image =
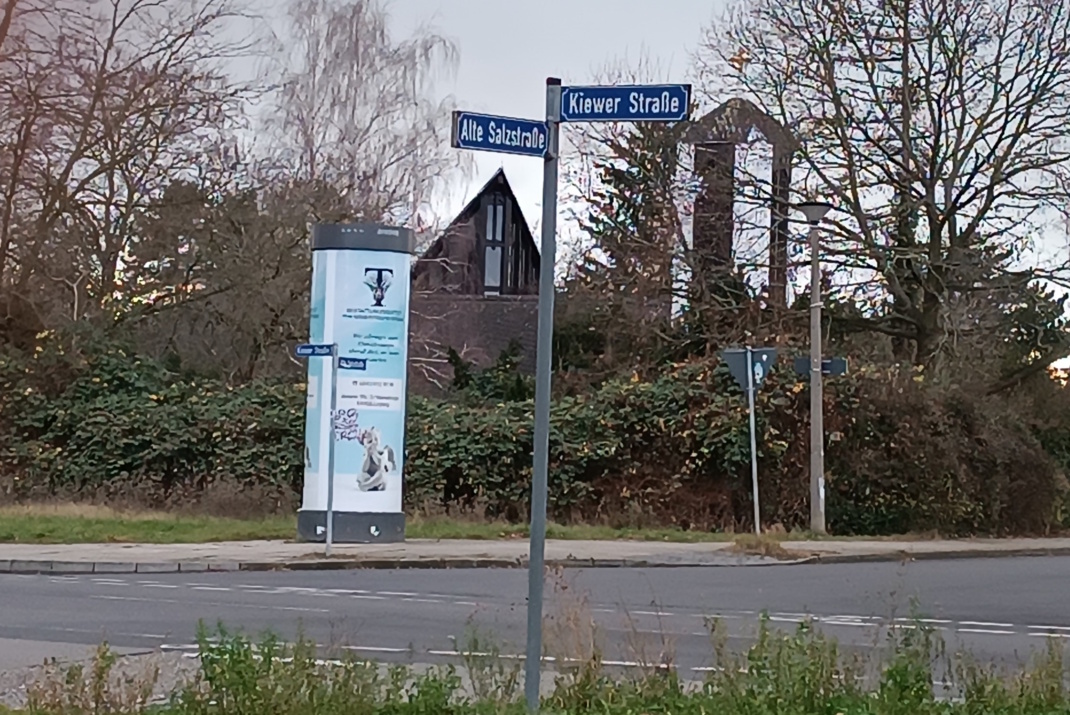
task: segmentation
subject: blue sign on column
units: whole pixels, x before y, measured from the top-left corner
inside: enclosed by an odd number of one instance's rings
[[[455,148],[542,157],[548,148],[548,131],[546,122],[457,111],[453,115],[453,124],[451,145]]]
[[[691,84],[674,84],[670,85],[631,85],[562,87],[561,122],[641,122],[646,121],[673,122],[686,120],[690,116]]]
[[[296,357],[318,357],[331,356],[333,353],[333,345],[329,344],[301,344],[296,347],[295,351]]]

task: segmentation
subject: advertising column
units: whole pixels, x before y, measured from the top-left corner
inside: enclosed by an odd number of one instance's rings
[[[313,260],[309,343],[338,345],[337,403],[334,465],[333,536],[336,543],[403,541],[405,535],[402,502],[411,255],[413,235],[410,229],[372,224],[335,225],[323,224],[313,227],[312,248]],[[326,528],[330,426],[331,360],[311,358],[308,363],[303,500],[298,515],[298,537],[307,541],[324,541]]]

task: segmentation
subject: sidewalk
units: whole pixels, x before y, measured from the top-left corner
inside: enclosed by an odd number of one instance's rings
[[[0,544],[0,573],[148,573],[379,568],[502,568],[526,566],[529,545],[526,540],[479,541],[469,540],[411,540],[401,544],[335,545],[331,558],[324,558],[323,545],[272,541],[176,545],[132,544],[89,544],[55,545]],[[792,564],[1015,556],[1070,555],[1070,538],[1044,539],[996,539],[894,541],[883,540],[782,542],[786,557],[780,559],[739,553],[731,543],[679,543],[628,541],[546,541],[547,566],[574,567],[711,567],[770,566]]]

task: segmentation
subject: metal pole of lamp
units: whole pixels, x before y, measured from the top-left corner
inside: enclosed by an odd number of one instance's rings
[[[823,401],[822,310],[820,259],[820,224],[832,206],[824,202],[803,202],[794,207],[803,215],[809,225],[809,243],[811,254],[810,304],[810,386],[811,410],[810,438],[811,442],[810,459],[810,531],[816,534],[826,534]]]

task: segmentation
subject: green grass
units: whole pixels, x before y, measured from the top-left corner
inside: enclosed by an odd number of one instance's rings
[[[551,523],[547,527],[547,536],[552,539],[573,540],[619,540],[660,541],[680,543],[727,542],[734,538],[733,534],[701,532],[669,528],[618,528],[594,525],[563,525]],[[406,533],[409,538],[436,539],[469,539],[478,540],[527,539],[530,530],[528,524],[511,524],[504,522],[482,522],[458,520],[440,517],[416,517],[410,519],[406,526]]]
[[[290,515],[257,519],[238,519],[136,512],[127,513],[96,508],[8,508],[0,510],[0,543],[152,543],[165,544],[274,539],[294,539],[296,532],[296,519]],[[445,518],[414,518],[406,526],[406,538],[439,540],[454,539],[492,540],[528,538],[529,526],[490,522],[459,521]],[[731,541],[732,535],[706,533],[667,529],[617,529],[595,526],[566,526],[551,524],[548,528],[549,538],[573,540],[635,540],[676,542]]]
[[[294,517],[272,517],[252,520],[137,512],[123,512],[105,508],[76,505],[13,507],[0,509],[0,543],[23,543],[46,544],[69,543],[151,543],[166,544],[294,538],[296,525]]]
[[[250,519],[227,518],[155,512],[125,511],[98,506],[75,504],[33,505],[0,508],[0,543],[148,543],[167,544],[257,540],[293,540],[296,534],[296,516],[279,516]],[[752,535],[690,531],[674,528],[618,528],[596,525],[563,525],[550,523],[547,530],[548,538],[566,540],[625,540],[682,543],[734,543],[750,551],[772,544],[815,538],[812,534],[798,532],[763,535],[757,542]],[[460,539],[480,540],[527,539],[529,532],[528,525],[437,516],[410,516],[406,528],[406,538],[439,540]],[[925,536],[909,536],[904,538],[929,538]],[[836,539],[844,537],[820,537],[824,539]]]

